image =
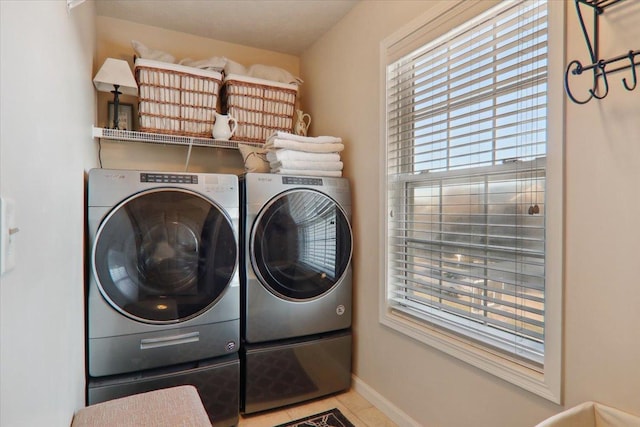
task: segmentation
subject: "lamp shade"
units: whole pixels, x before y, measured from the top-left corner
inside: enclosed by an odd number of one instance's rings
[[[137,95],[137,84],[128,63],[125,61],[112,58],[107,58],[93,80],[95,86],[98,91],[106,92],[110,92],[114,90],[114,85],[118,85],[121,93],[131,95]]]

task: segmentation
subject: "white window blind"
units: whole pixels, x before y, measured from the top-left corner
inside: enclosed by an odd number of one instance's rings
[[[545,249],[547,118],[547,3],[541,0],[505,1],[464,25],[388,64],[386,68],[386,105],[387,270],[386,309],[440,330],[541,372],[544,361],[545,323]]]

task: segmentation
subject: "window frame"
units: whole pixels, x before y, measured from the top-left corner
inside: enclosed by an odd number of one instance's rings
[[[565,7],[564,2],[548,1],[548,101],[546,179],[550,185],[546,185],[545,278],[545,332],[543,365],[542,370],[531,369],[489,348],[462,338],[454,333],[435,327],[393,310],[387,303],[389,289],[387,265],[390,260],[387,253],[388,241],[388,211],[387,159],[386,66],[400,57],[465,23],[473,20],[499,2],[489,2],[477,0],[463,0],[454,2],[437,2],[427,13],[401,28],[380,43],[380,146],[381,150],[380,183],[382,198],[380,206],[381,242],[379,249],[381,284],[379,291],[379,322],[388,327],[555,403],[562,404],[562,351],[563,317],[562,313],[564,246],[564,107],[565,103],[562,85],[562,77],[564,70],[565,31],[564,27]]]

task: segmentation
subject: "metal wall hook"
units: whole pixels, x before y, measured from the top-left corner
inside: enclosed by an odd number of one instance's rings
[[[605,63],[603,59],[598,62],[597,68],[594,68],[594,79],[596,80],[596,84],[593,89],[589,89],[589,93],[594,97],[598,99],[602,99],[606,97],[609,91],[609,87],[608,83],[607,76],[605,69]],[[597,79],[598,75],[597,73],[597,69],[602,70],[600,75],[603,79],[604,85],[604,94],[599,96],[596,92],[597,90]]]
[[[631,50],[626,54],[607,59],[599,59],[599,19],[604,13],[607,8],[625,0],[574,0],[579,23],[583,34],[591,61],[590,65],[582,65],[582,63],[576,60],[570,62],[567,67],[565,74],[565,90],[569,98],[574,102],[578,104],[584,104],[588,102],[593,98],[601,100],[607,96],[609,92],[609,86],[608,79],[609,75],[627,69],[631,68],[632,78],[630,83],[626,77],[622,79],[623,87],[629,91],[635,90],[637,86],[637,73],[636,66],[640,65],[635,63],[634,57],[640,54],[640,50]],[[592,88],[588,90],[590,97],[583,101],[578,100],[571,92],[569,85],[569,72],[575,75],[579,75],[588,70],[593,70],[593,81]],[[586,27],[580,5],[590,6],[592,10],[593,22],[592,37],[590,37]],[[604,66],[627,60],[631,63],[627,65],[610,67],[607,71]],[[604,87],[599,95],[598,80],[602,76]]]
[[[580,61],[576,60],[572,60],[568,65],[565,72],[565,77],[564,82],[565,90],[570,99],[575,103],[580,104],[585,104],[590,101],[593,97],[594,90],[596,89],[597,83],[597,78],[594,72],[594,79],[592,87],[589,91],[592,95],[590,97],[583,101],[578,100],[572,93],[570,89],[569,82],[569,74],[578,75],[582,74],[583,70],[583,67]],[[571,69],[574,64],[575,67],[572,71]]]
[[[630,87],[627,83],[627,82],[626,78],[621,79],[626,90],[631,91],[635,89],[637,85],[637,77],[634,59],[634,52],[630,50],[628,53],[628,57],[631,63],[631,68],[633,84]]]

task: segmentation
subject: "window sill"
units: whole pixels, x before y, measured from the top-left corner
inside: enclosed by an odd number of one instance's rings
[[[380,323],[394,330],[432,347],[521,388],[560,405],[561,397],[559,386],[553,386],[559,384],[559,378],[549,378],[550,374],[544,374],[503,357],[479,346],[475,346],[468,342],[435,328],[431,328],[415,321],[408,317],[396,312],[388,312],[383,308],[380,315]]]

